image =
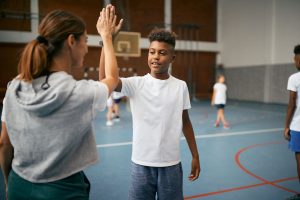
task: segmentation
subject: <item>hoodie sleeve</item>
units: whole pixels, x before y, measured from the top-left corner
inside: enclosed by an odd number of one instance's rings
[[[108,97],[109,92],[108,87],[104,84],[98,81],[94,81],[90,80],[89,83],[90,84],[94,86],[94,93],[93,110],[93,118],[95,118],[98,113],[98,112],[103,111],[105,110],[107,101],[109,96]]]

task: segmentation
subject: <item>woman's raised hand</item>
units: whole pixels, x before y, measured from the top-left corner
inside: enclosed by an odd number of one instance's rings
[[[98,33],[103,37],[107,35],[111,35],[114,33],[115,29],[116,16],[115,13],[115,7],[110,4],[103,8],[98,19],[96,26]]]
[[[117,18],[115,14],[115,7],[110,4],[103,8],[102,10],[99,17],[96,25],[98,32],[102,37],[106,34],[111,34],[112,36],[116,36],[120,30],[122,26],[123,22],[123,19],[120,19],[119,23],[116,26],[116,18]]]

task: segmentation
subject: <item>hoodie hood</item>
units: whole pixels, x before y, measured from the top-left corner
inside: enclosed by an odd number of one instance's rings
[[[47,75],[34,80],[30,83],[22,81],[16,78],[12,81],[7,90],[3,107],[4,118],[12,146],[14,146],[14,157],[12,161],[12,169],[22,177],[31,182],[49,182],[59,180],[67,177],[75,173],[96,162],[98,158],[97,150],[92,127],[92,120],[97,110],[94,105],[98,108],[98,104],[94,102],[96,94],[102,94],[99,90],[100,86],[96,87],[84,80],[80,81],[74,80],[72,76],[64,72],[56,72],[49,75],[47,81]],[[107,90],[104,86],[105,91],[103,94],[108,94]],[[102,100],[105,103],[107,96]]]
[[[72,93],[73,89],[75,88],[76,82],[71,75],[69,75],[65,72],[57,72],[44,76],[43,76],[33,80],[31,83],[22,81],[18,79],[14,79],[9,86],[8,90],[13,90],[14,97],[19,107],[25,110],[38,116],[44,116],[50,114],[65,103]],[[46,85],[48,87],[43,87]]]

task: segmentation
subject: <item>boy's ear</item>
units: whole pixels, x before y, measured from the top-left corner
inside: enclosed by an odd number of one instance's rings
[[[171,63],[172,61],[173,63],[176,57],[175,53],[172,57]]]

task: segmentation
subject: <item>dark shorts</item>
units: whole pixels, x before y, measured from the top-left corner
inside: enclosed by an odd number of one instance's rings
[[[8,188],[8,200],[20,200],[24,199],[37,200],[52,200],[56,199],[67,200],[89,200],[90,184],[85,174],[81,171],[68,177],[57,181],[45,183],[33,183],[24,179],[18,175],[12,170],[9,175]]]
[[[215,107],[218,109],[224,109],[225,108],[225,104],[215,104]]]
[[[300,132],[296,131],[294,131],[290,130],[291,140],[290,138],[289,144],[289,148],[294,152],[300,152]]]
[[[115,101],[113,102],[117,104],[121,102],[122,98],[118,98],[120,99],[112,99]]]

